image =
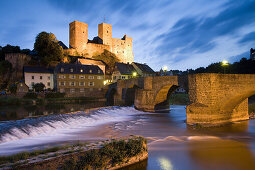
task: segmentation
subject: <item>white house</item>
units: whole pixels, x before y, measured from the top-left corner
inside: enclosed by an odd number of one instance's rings
[[[53,89],[54,87],[54,69],[52,68],[47,68],[35,66],[25,66],[24,68],[24,72],[25,84],[30,88],[28,89],[32,89],[33,85],[37,83],[43,83],[45,85],[45,89]]]

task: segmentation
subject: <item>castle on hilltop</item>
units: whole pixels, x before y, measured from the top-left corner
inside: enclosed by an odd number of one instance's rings
[[[72,55],[78,55],[90,58],[93,56],[98,55],[104,52],[104,50],[107,50],[115,54],[121,62],[126,63],[132,63],[133,61],[132,38],[133,37],[127,37],[125,34],[122,39],[112,38],[112,25],[106,23],[102,23],[98,25],[98,36],[96,37],[92,40],[88,40],[88,24],[77,21],[74,21],[69,24],[69,49],[64,50],[69,54]]]

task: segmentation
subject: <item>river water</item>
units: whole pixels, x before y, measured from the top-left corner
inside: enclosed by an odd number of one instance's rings
[[[169,113],[151,113],[138,111],[131,107],[109,107],[100,109],[89,113],[82,111],[76,111],[63,114],[54,114],[37,117],[25,117],[18,120],[8,120],[0,121],[0,155],[6,155],[24,151],[39,149],[44,147],[77,141],[95,141],[117,137],[132,135],[140,135],[144,136],[148,139],[149,159],[124,169],[146,169],[150,170],[163,169],[220,169],[224,170],[229,169],[239,170],[248,169],[255,169],[255,120],[244,121],[220,127],[201,129],[194,129],[186,125],[186,111],[185,106],[172,105]]]

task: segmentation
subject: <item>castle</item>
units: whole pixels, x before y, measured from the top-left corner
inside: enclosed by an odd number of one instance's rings
[[[98,37],[96,37],[92,40],[88,40],[88,24],[77,21],[74,21],[69,24],[69,49],[66,49],[66,52],[71,55],[78,55],[90,58],[95,55],[98,55],[104,52],[104,50],[107,50],[115,54],[121,62],[126,63],[132,63],[133,61],[132,38],[125,35],[122,39],[112,38],[112,25],[106,23],[102,23],[98,25]]]

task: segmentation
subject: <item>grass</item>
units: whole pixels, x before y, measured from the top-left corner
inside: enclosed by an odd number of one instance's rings
[[[64,149],[68,148],[67,147],[67,145],[63,146],[60,146],[49,148],[42,150],[37,150],[30,152],[23,152],[16,154],[8,156],[0,156],[0,166],[1,164],[10,163],[14,163],[21,160],[25,160],[30,158],[33,157],[43,154],[54,152]]]
[[[61,169],[102,169],[106,167],[109,163],[109,160],[112,166],[126,162],[128,158],[134,157],[135,156],[146,151],[147,153],[147,148],[143,145],[147,143],[147,142],[145,138],[141,137],[133,137],[127,140],[113,140],[110,142],[103,145],[102,148],[98,149],[93,149],[86,152],[84,156],[80,157],[81,158],[76,161],[74,159],[68,160],[65,162]]]
[[[188,94],[180,93],[175,93],[177,94],[172,94],[170,97],[170,104],[173,105],[188,105],[190,103],[189,96]]]

